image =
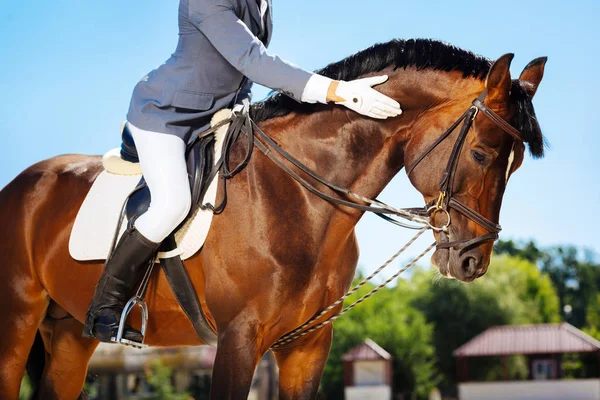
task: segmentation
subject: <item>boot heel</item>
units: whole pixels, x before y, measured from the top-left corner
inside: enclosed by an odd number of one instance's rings
[[[143,343],[145,336],[148,318],[148,310],[147,305],[143,298],[137,295],[136,295],[127,302],[121,314],[117,336],[111,338],[111,342],[112,342],[140,349],[148,347],[149,346]],[[123,338],[123,336],[126,326],[126,321],[129,314],[137,304],[141,308],[142,321],[141,332],[142,338],[141,343]]]

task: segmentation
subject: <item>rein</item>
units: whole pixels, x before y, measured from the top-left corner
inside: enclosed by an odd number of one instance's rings
[[[223,210],[227,202],[226,187],[226,180],[231,179],[247,166],[251,158],[252,151],[255,146],[285,172],[310,192],[331,203],[349,207],[365,212],[372,212],[392,223],[410,229],[420,229],[424,226],[437,231],[442,231],[448,227],[436,227],[430,224],[426,208],[395,208],[377,200],[367,198],[349,190],[329,182],[311,170],[281,147],[272,139],[250,118],[249,114],[241,114],[224,121],[226,123],[231,122],[230,133],[225,140],[220,160],[215,166],[209,179],[213,178],[221,170],[221,183],[223,187],[223,198],[217,207],[209,204],[202,205],[218,214]],[[232,147],[239,137],[241,133],[245,133],[247,140],[246,156],[232,171],[229,166],[229,155]],[[330,195],[319,189],[285,164],[276,154],[278,154],[287,161],[318,182],[333,191],[355,199],[368,205],[352,201],[341,199]],[[420,226],[410,225],[387,216],[386,214],[397,216],[420,225]],[[257,137],[264,140],[266,144],[254,139]]]
[[[380,290],[417,262],[428,252],[435,247],[439,249],[458,249],[461,255],[468,249],[490,240],[497,240],[501,227],[498,223],[492,222],[477,211],[464,204],[454,197],[454,180],[461,152],[467,135],[480,112],[516,140],[523,141],[518,130],[483,103],[487,93],[484,91],[474,100],[469,108],[406,169],[408,177],[420,163],[462,123],[460,131],[452,150],[444,173],[440,182],[440,193],[437,199],[420,208],[396,208],[374,199],[370,199],[327,181],[306,166],[282,148],[272,139],[252,120],[247,112],[238,114],[223,122],[219,126],[231,122],[231,126],[223,147],[221,157],[208,179],[212,179],[221,170],[220,178],[223,188],[223,199],[217,207],[207,204],[201,206],[219,214],[227,203],[226,182],[246,167],[250,160],[255,146],[280,168],[308,191],[331,203],[352,208],[365,212],[372,212],[390,222],[403,227],[419,230],[415,236],[394,255],[373,273],[332,304],[297,328],[283,336],[273,344],[271,348],[279,348],[332,322]],[[313,325],[377,275],[411,245],[427,230],[447,232],[451,224],[450,209],[455,210],[490,232],[472,239],[466,239],[439,243],[435,241],[420,254],[390,278],[350,305],[317,324]],[[242,132],[247,136],[247,146],[245,158],[231,170],[229,166],[229,155],[232,147]],[[346,200],[327,194],[301,176],[287,165],[282,158],[322,185],[335,192],[358,201]],[[432,223],[434,215],[442,212],[446,217],[445,224],[438,227]],[[419,225],[410,225],[387,216],[391,214]]]

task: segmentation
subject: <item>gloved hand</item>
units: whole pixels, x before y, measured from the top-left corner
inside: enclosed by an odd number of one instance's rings
[[[337,104],[343,105],[350,109],[359,113],[373,118],[384,119],[400,115],[402,111],[398,102],[372,88],[374,86],[383,83],[388,80],[388,75],[379,76],[354,80],[349,82],[343,81],[339,81],[332,100]]]

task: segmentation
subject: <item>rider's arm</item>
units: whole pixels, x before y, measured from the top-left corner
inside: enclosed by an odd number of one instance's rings
[[[191,0],[189,4],[190,21],[198,28],[229,63],[252,81],[281,92],[299,101],[324,103],[333,101],[362,114],[377,118],[385,118],[398,115],[402,112],[398,103],[373,89],[372,86],[385,82],[388,77],[375,77],[349,82],[338,82],[316,74],[311,73],[269,53],[264,45],[235,14],[235,4],[230,0]]]
[[[230,0],[189,1],[190,20],[209,40],[213,45],[229,63],[252,81],[281,92],[297,100],[301,100],[303,91],[308,81],[313,74],[269,53],[264,45],[235,14],[234,5]]]

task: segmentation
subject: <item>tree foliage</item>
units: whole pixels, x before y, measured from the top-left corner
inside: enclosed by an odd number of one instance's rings
[[[161,400],[187,400],[191,398],[188,393],[177,393],[171,381],[173,372],[171,368],[162,364],[161,360],[154,360],[146,369],[146,378],[148,383],[152,389],[153,393],[152,399]]]
[[[600,266],[596,260],[596,256],[590,251],[581,251],[573,246],[557,246],[541,251],[532,240],[524,244],[517,244],[511,240],[507,241],[499,240],[494,247],[497,254],[505,254],[524,259],[537,263],[541,270],[549,276],[557,292],[559,300],[559,310],[564,320],[579,328],[585,328],[588,324],[587,317],[594,317],[597,313],[589,313],[588,306],[596,302],[596,298],[600,292]]]

